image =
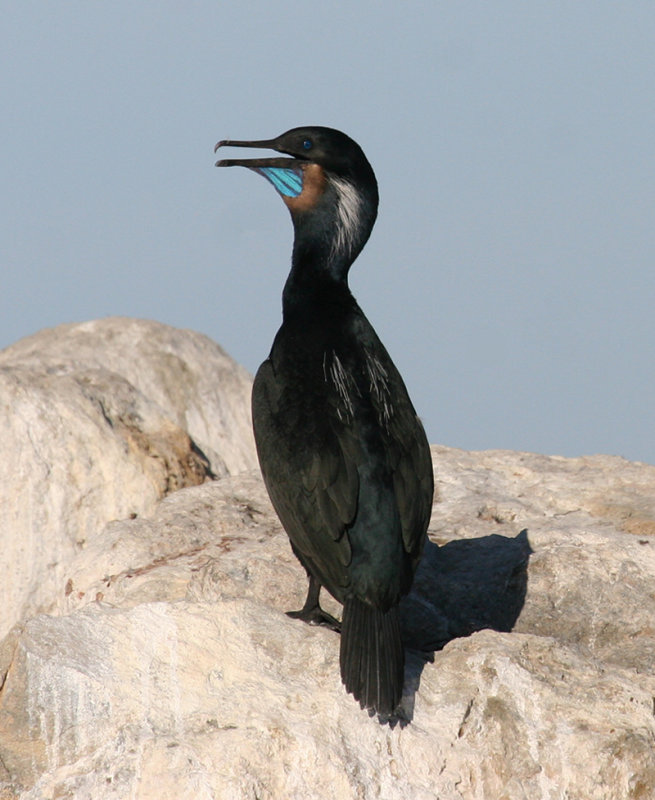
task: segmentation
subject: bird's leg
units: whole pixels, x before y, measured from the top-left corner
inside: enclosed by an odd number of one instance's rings
[[[290,611],[286,614],[295,619],[300,619],[311,625],[319,625],[327,627],[339,633],[341,629],[341,623],[326,612],[322,610],[319,604],[319,597],[321,585],[313,575],[309,574],[309,586],[306,600],[302,609],[298,611]]]

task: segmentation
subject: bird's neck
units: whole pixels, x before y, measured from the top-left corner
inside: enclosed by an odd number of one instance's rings
[[[321,297],[351,297],[348,285],[348,274],[350,267],[361,251],[369,237],[377,215],[377,189],[369,197],[358,192],[350,182],[332,177],[323,202],[309,212],[292,213],[294,228],[294,241],[291,270],[284,288],[283,299],[283,309],[285,316],[295,307],[302,305],[309,307],[321,301]]]
[[[283,316],[285,321],[318,313],[325,307],[340,303],[347,303],[352,297],[349,289],[347,276],[349,264],[338,268],[334,263],[327,262],[324,258],[317,258],[315,253],[298,253],[295,248],[292,267],[283,290]]]

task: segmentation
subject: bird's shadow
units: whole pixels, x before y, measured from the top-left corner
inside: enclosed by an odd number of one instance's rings
[[[441,547],[428,541],[410,594],[402,600],[400,608],[403,639],[406,650],[405,687],[396,721],[402,725],[412,720],[416,693],[425,664],[433,660],[435,651],[442,649],[452,639],[469,635],[481,629],[491,629],[503,632],[511,631],[523,607],[527,589],[527,568],[531,550],[526,529],[513,538],[493,534],[482,538],[453,541]],[[380,720],[393,725],[395,720]]]

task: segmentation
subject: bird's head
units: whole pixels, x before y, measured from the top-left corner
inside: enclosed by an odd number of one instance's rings
[[[274,187],[290,210],[295,229],[294,262],[320,263],[337,278],[345,278],[348,269],[368,239],[377,215],[378,193],[374,172],[359,145],[342,132],[328,127],[309,126],[292,129],[273,139],[248,141],[224,140],[216,144],[215,151],[224,146],[269,149],[286,155],[266,158],[219,160],[215,166],[244,166],[264,176]]]

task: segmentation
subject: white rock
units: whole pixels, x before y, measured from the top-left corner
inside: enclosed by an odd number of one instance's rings
[[[119,318],[49,329],[19,342],[0,353],[0,429],[4,456],[0,461],[0,515],[3,523],[2,562],[10,580],[0,580],[0,638],[18,621],[40,610],[50,610],[66,581],[65,572],[72,559],[110,520],[151,513],[160,498],[180,487],[202,483],[209,475],[233,474],[256,465],[249,415],[250,378],[206,337],[151,322]]]
[[[566,459],[507,452],[470,453],[433,447],[438,492],[425,556],[402,612],[408,655],[403,710],[410,724],[383,725],[360,710],[340,685],[337,634],[291,620],[282,612],[302,605],[307,582],[272,511],[255,465],[248,413],[249,377],[203,336],[134,320],[106,320],[42,332],[0,353],[0,420],[5,455],[0,469],[2,630],[21,620],[0,642],[0,797],[43,798],[386,798],[493,800],[613,800],[651,797],[655,783],[655,636],[655,467],[608,457]],[[431,664],[417,653],[437,649]],[[340,608],[326,597],[323,605],[335,614]]]
[[[7,797],[35,798],[357,798],[471,800],[620,800],[651,797],[655,785],[654,650],[652,621],[655,617],[655,468],[608,457],[565,459],[506,452],[470,453],[435,446],[433,450],[438,490],[428,545],[413,592],[402,608],[409,646],[445,645],[430,664],[409,653],[403,706],[412,722],[391,727],[368,717],[344,691],[339,680],[337,634],[289,619],[283,612],[301,605],[307,583],[272,512],[256,472],[176,491],[159,503],[149,517],[110,523],[70,562],[56,599],[59,616],[36,616],[5,640],[1,656],[8,669],[0,697],[0,777]]]
[[[0,367],[11,366],[32,367],[38,372],[61,375],[93,370],[107,371],[121,376],[153,403],[177,426],[189,435],[210,461],[212,469],[216,475],[234,474],[257,466],[249,409],[252,380],[248,373],[228,356],[221,347],[207,337],[193,331],[174,328],[158,322],[118,317],[112,317],[83,323],[63,325],[26,337],[0,353]]]

